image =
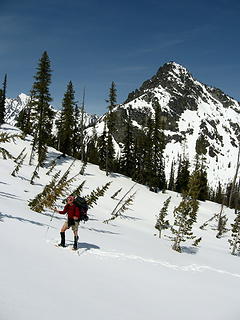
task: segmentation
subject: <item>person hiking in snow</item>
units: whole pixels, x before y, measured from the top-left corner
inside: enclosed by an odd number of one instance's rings
[[[66,247],[65,246],[65,231],[71,227],[74,235],[74,242],[73,249],[77,251],[78,233],[78,228],[80,220],[80,217],[81,213],[79,208],[74,204],[74,200],[75,200],[74,196],[69,196],[67,199],[67,203],[62,211],[60,211],[55,208],[55,211],[59,213],[60,214],[67,214],[68,219],[67,220],[63,225],[60,232],[61,238],[61,242],[58,246]]]

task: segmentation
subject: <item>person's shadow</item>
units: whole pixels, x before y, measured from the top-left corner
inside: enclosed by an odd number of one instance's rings
[[[96,245],[88,243],[82,242],[80,243],[78,243],[78,249],[79,250],[79,249],[84,249],[84,250],[80,252],[78,251],[78,255],[79,253],[79,255],[92,249],[100,249],[100,247]]]

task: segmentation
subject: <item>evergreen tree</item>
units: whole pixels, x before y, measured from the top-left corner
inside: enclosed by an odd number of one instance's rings
[[[128,210],[129,206],[133,204],[133,200],[136,194],[136,192],[130,196],[128,197],[130,198],[127,198],[118,210],[115,211],[114,214],[112,214],[111,218],[108,219],[103,221],[103,223],[108,223],[110,221],[115,220],[118,216],[119,218],[119,216],[123,218],[125,217],[121,214],[124,212],[127,210]]]
[[[62,106],[61,118],[60,122],[61,124],[59,129],[59,133],[58,135],[60,140],[59,143],[59,149],[64,155],[66,154],[71,155],[73,154],[74,144],[74,123],[75,125],[74,116],[75,104],[74,91],[73,86],[71,81],[67,84],[67,89],[63,99]]]
[[[181,253],[181,248],[180,243],[189,239],[193,239],[197,238],[193,235],[192,230],[193,223],[195,223],[197,218],[197,212],[199,207],[199,203],[197,200],[199,194],[200,186],[198,179],[198,171],[194,171],[189,180],[188,188],[187,192],[183,196],[183,198],[178,207],[174,210],[174,214],[175,218],[174,223],[175,229],[173,226],[171,229],[173,234],[175,235],[173,239],[174,242],[172,248],[177,251]],[[196,240],[195,243],[196,245]]]
[[[233,203],[234,203],[233,199],[232,199],[234,196],[235,191],[237,186],[236,182],[238,174],[238,173],[240,166],[240,143],[239,141],[238,154],[237,159],[236,168],[232,183],[230,192],[229,196],[228,205],[230,208],[234,207]]]
[[[72,152],[74,157],[78,159],[80,158],[80,152],[79,148],[81,145],[81,141],[79,132],[80,132],[79,120],[80,118],[80,111],[78,105],[76,104],[74,109],[74,113],[73,120],[74,121],[73,126],[74,127],[73,132],[73,140],[72,147],[73,145],[73,150]]]
[[[164,164],[163,153],[165,146],[164,128],[164,124],[166,120],[162,115],[161,108],[157,99],[153,101],[153,104],[155,111],[154,125],[153,132],[153,153],[152,166],[155,173],[154,178],[153,176],[152,183],[153,191],[156,192],[159,190],[164,190],[166,187],[165,171]]]
[[[146,175],[145,160],[147,156],[147,140],[143,130],[138,132],[137,136],[135,137],[133,150],[134,166],[135,169],[132,175],[132,179],[137,182],[141,184],[146,184],[146,179],[147,181]]]
[[[5,121],[5,106],[6,96],[7,80],[7,75],[5,74],[3,85],[3,89],[0,89],[0,125],[2,125]]]
[[[18,158],[15,158],[14,162],[17,163],[20,161],[21,161],[21,160],[23,156],[23,154],[26,149],[26,147],[24,147],[24,148],[17,157]]]
[[[40,178],[38,172],[39,174],[39,165],[38,163],[34,170],[31,178],[30,183],[31,184],[33,185],[34,183],[34,181],[37,177],[39,179]]]
[[[134,156],[133,135],[133,129],[131,111],[132,113],[131,107],[130,109],[125,111],[127,120],[125,128],[125,136],[123,142],[123,148],[121,154],[120,163],[120,167],[121,173],[130,177],[132,177],[134,170]]]
[[[155,172],[153,166],[153,127],[154,123],[151,114],[148,118],[147,123],[147,130],[144,142],[145,151],[143,161],[144,168],[143,177],[144,179],[143,184],[147,185],[151,191],[154,191],[153,184],[154,184],[153,180],[155,179]]]
[[[88,142],[87,147],[86,158],[88,162],[95,164],[99,164],[99,160],[97,144],[98,144],[96,129],[95,127],[96,121],[94,121],[93,126],[93,133],[90,141]]]
[[[116,87],[114,82],[112,82],[109,92],[109,98],[107,101],[109,104],[108,109],[108,113],[106,117],[107,130],[106,132],[107,136],[106,141],[106,166],[105,164],[106,175],[114,171],[114,164],[115,152],[113,144],[113,136],[115,128],[115,117],[113,111],[113,110],[116,105],[117,98],[116,91]]]
[[[170,177],[169,179],[168,190],[174,191],[175,189],[175,178],[174,173],[175,163],[176,162],[172,161],[171,168]]]
[[[176,192],[182,193],[186,192],[186,191],[188,187],[190,173],[189,172],[189,163],[188,159],[184,158],[182,161],[181,157],[180,157],[178,165],[178,172],[176,180]]]
[[[106,121],[104,121],[104,129],[102,134],[98,139],[98,146],[99,164],[99,169],[104,170],[106,169],[106,165],[107,151],[107,138],[106,125]]]
[[[19,171],[23,164],[25,157],[26,159],[27,154],[23,155],[23,153],[20,158],[19,158],[16,166],[11,174],[11,175],[15,177],[16,175]]]
[[[109,182],[107,183],[101,188],[97,187],[95,191],[94,189],[89,196],[88,194],[85,198],[88,204],[89,208],[93,207],[94,203],[96,206],[98,198],[102,196],[104,196],[105,193],[109,187],[112,182]]]
[[[76,196],[80,196],[81,193],[83,189],[84,185],[86,182],[86,180],[84,180],[72,193],[72,195],[76,197]]]
[[[169,221],[167,220],[165,220],[166,214],[167,216],[167,211],[171,198],[170,196],[164,203],[162,209],[161,209],[155,225],[155,227],[159,232],[159,238],[161,238],[161,234],[162,230],[167,229],[169,226]]]
[[[11,134],[4,132],[0,132],[0,143],[13,142],[17,141],[16,140],[16,138],[21,138],[21,135],[17,134]],[[0,156],[1,154],[4,160],[5,158],[5,160],[9,158],[11,159],[15,158],[5,149],[6,148],[0,147]]]
[[[81,161],[85,161],[85,153],[84,136],[84,123],[85,107],[85,89],[84,87],[83,98],[81,110],[80,131],[80,140],[79,138],[80,146],[80,157]]]
[[[222,187],[220,182],[218,182],[218,186],[217,188],[215,197],[214,201],[220,204],[222,203],[223,197],[223,192]]]
[[[231,248],[232,251],[231,252],[232,255],[236,255],[240,253],[240,212],[239,210],[233,224],[231,225],[232,227],[232,237],[229,241]]]
[[[52,100],[49,92],[49,88],[51,81],[51,76],[50,61],[47,52],[45,51],[40,59],[36,74],[34,77],[35,80],[33,84],[32,95],[33,93],[33,116],[34,122],[33,126],[34,132],[34,136],[33,149],[37,151],[38,157],[38,162],[42,167],[46,158],[47,149],[47,145],[50,145],[52,142],[52,128],[54,113],[49,104]]]
[[[48,172],[47,170],[46,175],[50,175],[50,174],[56,166],[57,164],[56,159],[55,158],[54,160],[52,160],[48,168]]]
[[[226,227],[227,221],[228,220],[226,216],[226,215],[222,216],[221,216],[219,220],[218,227],[218,232],[216,236],[218,238],[220,238],[228,231]]]
[[[44,210],[45,202],[45,201],[49,196],[52,192],[56,185],[58,179],[60,175],[60,171],[58,171],[52,178],[52,180],[44,187],[43,191],[38,194],[37,194],[35,198],[29,201],[28,205],[31,209],[32,210],[40,213],[41,212]]]
[[[115,198],[122,190],[122,188],[121,188],[115,192],[111,197],[112,199],[116,199]]]

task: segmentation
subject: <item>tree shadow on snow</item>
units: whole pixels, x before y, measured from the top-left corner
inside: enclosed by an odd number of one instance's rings
[[[39,226],[48,226],[48,225],[38,222],[31,220],[30,220],[23,218],[19,217],[6,214],[2,214],[0,211],[0,220],[2,223],[4,218],[10,219],[17,220],[21,222],[25,222],[33,224]]]
[[[16,195],[9,193],[4,192],[0,192],[0,197],[4,197],[13,199],[22,201],[24,200],[19,199]]]
[[[122,218],[135,221],[139,220],[143,220],[141,218],[135,217],[134,216],[124,215],[122,213]]]
[[[181,246],[181,249],[183,253],[191,254],[194,255],[192,254],[197,254],[197,253],[199,249],[196,247],[191,247]]]
[[[117,235],[121,233],[112,232],[107,230],[101,230],[93,228],[89,228],[87,227],[81,226],[81,228],[86,229],[88,229],[90,231],[98,232],[101,233],[110,234],[114,234]]]
[[[0,185],[1,184],[9,185],[10,184],[0,181]]]

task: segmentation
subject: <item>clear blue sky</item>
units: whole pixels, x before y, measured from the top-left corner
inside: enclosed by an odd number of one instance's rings
[[[59,109],[68,82],[72,80],[76,93],[76,99],[81,100],[84,86],[86,89],[86,108],[88,112],[102,115],[106,110],[106,100],[112,80],[117,84],[118,103],[123,102],[129,93],[137,88],[146,80],[153,76],[161,65],[170,61],[175,61],[186,67],[199,81],[219,88],[234,98],[240,100],[240,43],[239,39],[240,29],[240,0],[203,0],[199,1],[181,0],[164,1],[158,0],[121,0],[117,1],[101,0],[0,0],[0,80],[3,81],[4,73],[8,74],[7,96],[12,98],[23,92],[27,94],[31,88],[39,59],[44,51],[48,51],[53,72],[52,76],[51,93],[53,100],[52,104]]]

